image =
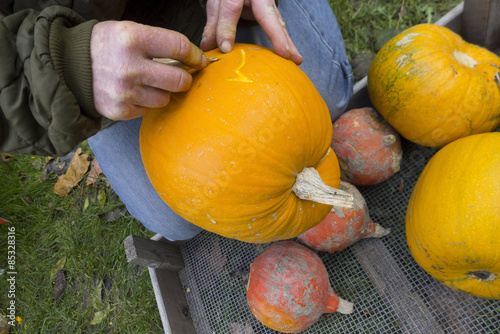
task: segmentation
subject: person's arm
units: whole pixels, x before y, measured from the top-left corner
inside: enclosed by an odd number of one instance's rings
[[[26,10],[6,16],[0,23],[0,111],[0,150],[12,153],[47,155],[57,156],[66,154],[83,141],[101,129],[103,123],[112,120],[125,120],[141,116],[150,108],[162,107],[169,103],[170,92],[184,91],[190,88],[192,80],[191,75],[183,69],[154,62],[153,58],[174,58],[194,68],[201,68],[207,65],[206,58],[200,49],[190,42],[186,36],[170,30],[147,26],[128,21],[87,21],[69,8],[53,6],[40,11]]]
[[[11,153],[46,155],[55,156],[64,155],[101,128],[103,118],[96,110],[93,103],[92,78],[89,47],[92,28],[98,21],[86,21],[79,15],[66,7],[52,6],[39,12],[27,9],[5,16],[0,22],[0,99],[0,150]]]

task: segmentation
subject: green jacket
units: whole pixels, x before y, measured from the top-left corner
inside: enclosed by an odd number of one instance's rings
[[[200,0],[105,0],[79,0],[67,1],[61,0],[31,1],[0,0],[0,11],[5,15],[0,22],[0,151],[12,153],[55,156],[65,155],[84,140],[113,122],[100,115],[94,108],[90,59],[90,37],[93,26],[99,21],[125,19],[151,25],[160,26],[181,32],[198,45],[206,22],[206,12]]]

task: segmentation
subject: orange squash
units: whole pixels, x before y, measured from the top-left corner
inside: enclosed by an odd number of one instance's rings
[[[387,180],[399,170],[402,158],[402,152],[400,136],[379,114],[375,109],[367,107],[349,110],[338,118],[333,124],[333,137],[331,146],[339,159],[341,170],[341,178],[357,186],[368,186],[378,184]]]
[[[431,275],[444,284],[452,288],[485,298],[500,299],[500,133],[493,132],[470,136],[455,141],[447,145],[434,155],[423,170],[413,190],[407,211],[406,224],[407,241],[411,252],[417,263]]]
[[[306,247],[292,241],[282,241],[273,244],[254,260],[251,266],[249,279],[247,287],[247,302],[251,311],[262,324],[277,331],[288,333],[295,333],[303,331],[313,325],[323,313],[337,312],[347,314],[353,312],[353,304],[342,299],[333,291],[330,285],[326,268],[320,258],[312,251]]]
[[[425,146],[441,147],[452,141],[469,135],[491,131],[500,125],[500,91],[495,77],[500,69],[500,58],[486,49],[466,42],[459,36],[447,28],[431,24],[420,24],[405,30],[387,42],[377,54],[369,69],[368,76],[368,88],[370,99],[377,110],[402,136],[411,141]]]
[[[292,61],[281,58],[269,49],[247,44],[236,44],[232,52],[224,54],[217,50],[207,52],[206,56],[222,58],[193,75],[192,87],[188,92],[171,95],[171,100],[167,108],[152,110],[143,117],[140,134],[140,146],[143,163],[153,186],[164,201],[183,218],[205,229],[223,236],[248,242],[261,243],[292,238],[320,222],[334,205],[351,205],[352,196],[339,192],[340,172],[336,155],[330,148],[332,136],[332,124],[326,104],[308,77]]]
[[[386,236],[390,233],[390,228],[385,228],[371,220],[366,202],[359,190],[353,185],[345,181],[341,181],[340,189],[352,194],[354,198],[353,208],[340,208],[334,207],[331,211],[321,223],[299,235],[297,238],[307,246],[315,250],[333,253],[344,249],[364,238],[378,238]]]

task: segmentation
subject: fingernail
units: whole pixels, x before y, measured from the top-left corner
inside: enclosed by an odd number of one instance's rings
[[[231,43],[229,41],[225,41],[220,45],[220,49],[223,53],[227,53],[230,52],[232,48],[231,47]]]

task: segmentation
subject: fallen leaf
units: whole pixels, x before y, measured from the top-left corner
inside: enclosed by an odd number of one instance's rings
[[[100,218],[106,222],[112,222],[117,220],[123,216],[127,213],[127,210],[125,206],[122,206],[107,213],[99,215]]]
[[[0,322],[0,334],[8,334],[10,327],[9,321],[7,317],[6,317],[2,314],[0,314],[1,321]]]
[[[54,295],[56,302],[56,307],[59,303],[61,297],[65,291],[67,285],[66,280],[64,273],[64,271],[58,271],[57,274],[54,285]]]
[[[50,282],[51,282],[55,280],[59,271],[60,271],[64,268],[66,261],[66,257],[63,257],[57,261],[56,264],[52,270],[51,269]]]
[[[87,171],[89,167],[90,163],[88,160],[88,154],[81,154],[81,148],[78,148],[75,153],[65,174],[61,175],[57,181],[54,187],[54,192],[60,196],[66,196],[79,182],[83,177]]]
[[[99,309],[103,307],[102,296],[103,281],[99,280],[96,287],[91,291],[91,305],[95,310]]]
[[[59,176],[66,173],[71,161],[75,154],[75,152],[81,147],[77,147],[64,156],[60,157],[45,157],[44,162],[44,166],[42,172],[40,176],[40,180],[45,181],[49,179],[50,175],[55,175]]]
[[[89,197],[87,196],[86,195],[85,200],[83,206],[82,211],[84,211],[88,208],[90,204],[89,201]]]
[[[94,313],[94,316],[91,322],[89,323],[92,325],[96,325],[102,322],[110,312],[110,305],[108,304],[106,308],[100,311]]]
[[[90,171],[87,177],[86,184],[86,186],[88,186],[98,181],[102,172],[97,159],[95,158],[94,158],[91,163],[90,167]]]
[[[106,193],[105,189],[101,188],[98,192],[97,195],[97,199],[100,206],[104,206],[106,202]]]
[[[210,282],[212,282],[214,277],[218,277],[221,273],[226,262],[227,261],[226,254],[222,252],[218,239],[214,239],[213,244],[210,250],[203,246],[198,247],[195,255],[197,259],[200,263],[205,263],[207,267],[203,267],[198,274],[200,278],[200,285],[202,289],[210,286]]]
[[[247,323],[244,325],[237,323],[229,323],[229,327],[230,331],[231,334],[254,334],[254,332],[250,324]]]

